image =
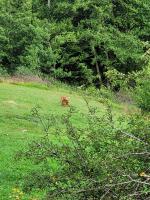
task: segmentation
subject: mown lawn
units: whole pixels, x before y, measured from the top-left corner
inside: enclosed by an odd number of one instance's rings
[[[37,105],[41,106],[44,113],[49,114],[49,113],[60,114],[64,113],[68,108],[61,107],[60,101],[60,97],[65,95],[70,97],[71,105],[75,106],[79,110],[83,112],[87,111],[86,103],[80,95],[68,89],[55,87],[55,86],[49,88],[42,86],[38,84],[18,84],[0,83],[0,199],[3,200],[13,199],[12,196],[12,191],[16,188],[21,188],[23,183],[23,179],[24,175],[28,173],[33,167],[32,163],[29,163],[29,161],[23,160],[19,161],[15,160],[15,156],[18,150],[22,150],[26,148],[28,143],[34,139],[38,138],[42,135],[42,131],[41,127],[36,124],[32,120],[28,120],[31,113],[31,109]],[[23,199],[32,199],[36,198],[36,194],[40,194],[40,191],[33,191],[32,194],[24,194]],[[100,113],[104,112],[105,106],[91,99],[91,104],[98,107]],[[76,116],[74,120],[75,123],[82,126],[82,120],[80,116]],[[119,113],[122,109],[118,107],[114,112]]]

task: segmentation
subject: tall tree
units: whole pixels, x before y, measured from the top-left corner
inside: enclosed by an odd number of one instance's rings
[[[134,70],[138,70],[143,66],[142,57],[143,53],[148,49],[150,36],[149,32],[150,26],[149,22],[150,14],[150,0],[143,1],[139,0],[66,0],[45,0],[27,0],[23,1],[1,0],[1,31],[0,35],[2,47],[2,52],[1,65],[14,70],[20,66],[31,68],[31,64],[35,68],[58,78],[79,84],[95,82],[105,82],[105,72],[111,68],[115,68],[124,73]]]

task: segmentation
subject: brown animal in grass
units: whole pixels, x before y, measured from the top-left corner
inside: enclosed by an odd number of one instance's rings
[[[66,96],[62,96],[61,99],[61,105],[64,106],[69,106],[69,98]]]

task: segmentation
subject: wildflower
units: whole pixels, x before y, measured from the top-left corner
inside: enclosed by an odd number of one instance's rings
[[[141,172],[139,175],[142,177],[145,177],[146,176],[145,172]]]

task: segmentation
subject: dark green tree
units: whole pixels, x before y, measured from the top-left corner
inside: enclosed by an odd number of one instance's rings
[[[137,0],[77,0],[52,0],[54,1],[47,0],[43,1],[39,0],[32,1],[28,0],[23,1],[1,0],[1,15],[0,13],[1,29],[0,35],[1,43],[1,57],[0,61],[2,66],[6,68],[11,72],[20,67],[28,68],[37,71],[41,71],[49,75],[71,83],[84,84],[98,83],[100,85],[106,81],[105,72],[114,68],[123,73],[127,73],[132,71],[141,69],[145,63],[142,61],[142,56],[147,49],[147,43],[149,43],[149,32],[150,26],[149,22],[150,14],[150,2],[147,0],[143,1]]]

